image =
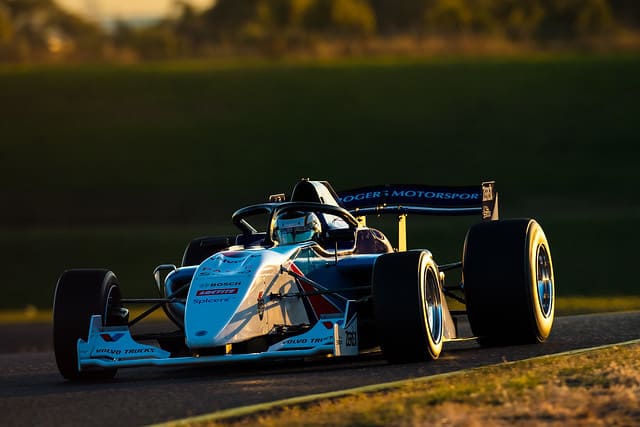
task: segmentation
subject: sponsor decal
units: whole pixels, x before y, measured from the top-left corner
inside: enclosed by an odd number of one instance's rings
[[[156,349],[150,348],[135,348],[123,349],[103,348],[99,348],[95,350],[95,354],[120,355],[145,354],[146,353],[154,353]]]
[[[308,340],[307,338],[290,338],[292,339],[288,339],[282,344],[288,345],[292,345],[307,344]]]
[[[202,283],[199,286],[199,288],[206,288],[225,287],[236,287],[241,285],[241,281],[228,281],[226,282]]]
[[[471,193],[465,192],[461,193],[455,192],[440,192],[432,191],[410,190],[388,190],[390,191],[360,193],[353,195],[348,195],[340,199],[340,202],[347,203],[370,199],[377,199],[382,197],[403,198],[407,198],[412,199],[417,198],[446,200],[479,200],[480,195],[477,193]]]
[[[200,276],[204,277],[209,276],[213,276],[217,273],[235,273],[241,275],[243,275],[250,274],[253,270],[247,267],[244,270],[238,271],[232,268],[227,269],[223,270],[219,269],[212,270],[212,272],[200,272],[199,275]]]
[[[492,214],[490,209],[487,206],[483,206],[482,209],[482,217],[483,219],[487,219],[491,218]]]
[[[201,267],[200,269],[199,276],[210,276],[214,274],[214,273],[218,273],[222,271],[220,269],[216,269],[209,267]]]
[[[442,207],[474,207],[479,205],[483,196],[481,186],[435,186],[413,185],[392,185],[388,186],[374,186],[344,191],[339,194],[339,202],[348,209],[360,207],[371,207],[387,205]]]
[[[333,341],[333,335],[330,335],[322,337],[312,337],[306,338],[294,337],[286,340],[282,342],[282,346],[308,346],[323,345],[329,343]]]
[[[211,275],[211,268],[205,267],[203,267],[200,269],[199,276],[207,276]]]
[[[205,296],[222,295],[226,295],[237,294],[238,292],[238,288],[223,288],[221,289],[214,289],[198,290],[196,294],[196,296]]]
[[[155,349],[149,348],[136,348],[134,349],[127,349],[123,350],[124,354],[137,354],[150,353],[154,353]]]
[[[122,354],[123,350],[118,349],[106,348],[99,348],[95,350],[96,355],[97,354],[103,354],[114,355],[118,355]]]
[[[356,346],[358,345],[357,338],[357,333],[355,332],[345,331],[346,336],[345,343],[346,346]]]
[[[263,297],[263,293],[264,292],[260,291],[258,296],[257,303],[257,309],[258,315],[260,320],[263,320],[265,308],[265,301]]]
[[[489,201],[493,199],[493,190],[492,186],[483,186],[482,188],[482,192],[483,198],[482,196],[482,201]]]
[[[100,335],[104,342],[115,342],[117,341],[125,335],[125,333],[111,333],[113,334],[105,333],[100,334]]]
[[[218,303],[222,303],[230,301],[230,299],[228,298],[199,298],[201,299],[196,299],[192,300],[193,303],[197,305],[201,304]]]
[[[380,198],[383,194],[385,197],[389,195],[388,191],[379,192],[378,190],[374,192],[359,193],[354,195],[349,195],[339,199],[342,202],[348,203],[354,200],[358,200],[375,199]]]
[[[223,271],[219,269],[207,269],[210,271],[201,271],[199,274],[199,276],[211,276],[215,274],[216,273],[220,273]]]

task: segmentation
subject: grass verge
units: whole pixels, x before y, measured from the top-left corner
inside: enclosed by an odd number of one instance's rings
[[[622,296],[600,297],[578,296],[556,298],[556,314],[561,315],[569,315],[619,311],[625,311],[640,310],[640,295],[634,296]]]
[[[496,365],[395,384],[387,389],[368,393],[358,392],[352,395],[301,404],[287,405],[241,417],[201,417],[167,424],[173,426],[182,425],[197,426],[299,426],[382,426],[453,425],[458,426],[505,425],[637,425],[640,420],[640,410],[637,405],[640,394],[640,341],[601,348]]]

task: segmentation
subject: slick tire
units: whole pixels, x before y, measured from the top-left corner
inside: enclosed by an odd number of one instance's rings
[[[212,255],[232,245],[233,238],[227,237],[201,237],[192,240],[187,247],[184,252],[181,265],[184,266],[189,266],[198,265]]]
[[[443,297],[439,281],[439,274],[436,265],[429,251],[411,251],[381,255],[376,261],[373,271],[372,283],[373,287],[372,294],[374,316],[378,338],[384,356],[390,363],[403,363],[432,360],[438,358],[442,349],[443,341],[444,321],[442,301]]]
[[[79,339],[87,340],[91,316],[98,314],[102,315],[103,323],[110,326],[126,324],[128,318],[126,310],[121,307],[121,295],[116,277],[111,271],[98,269],[77,269],[65,271],[58,280],[55,292],[53,310],[53,337],[55,357],[58,368],[63,377],[71,381],[86,380],[101,380],[113,378],[116,373],[117,369],[99,369],[83,371],[79,371],[78,364],[77,343]]]
[[[463,254],[463,283],[469,321],[473,334],[478,337],[481,345],[500,345],[538,343],[545,341],[550,334],[554,318],[555,301],[554,275],[549,243],[541,226],[534,219],[511,219],[479,223],[471,227],[466,236]]]

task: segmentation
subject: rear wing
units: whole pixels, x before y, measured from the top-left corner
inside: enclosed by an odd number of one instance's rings
[[[402,251],[406,250],[406,214],[435,215],[480,215],[483,220],[499,220],[498,194],[495,190],[495,181],[490,181],[474,186],[439,186],[417,185],[383,185],[366,187],[337,192],[340,205],[352,213],[365,226],[367,215],[398,214],[399,234],[398,250]]]

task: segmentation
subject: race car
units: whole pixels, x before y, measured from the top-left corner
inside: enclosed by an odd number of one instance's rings
[[[68,380],[112,378],[119,367],[164,366],[247,362],[272,359],[351,356],[379,350],[390,363],[416,362],[437,359],[445,342],[475,338],[482,346],[543,342],[549,336],[554,319],[555,299],[554,278],[550,247],[541,226],[533,219],[499,219],[497,194],[494,181],[471,186],[383,185],[336,192],[327,181],[299,180],[290,195],[271,195],[268,201],[238,209],[230,219],[238,231],[234,235],[196,238],[188,244],[180,267],[165,263],[154,270],[158,296],[133,300],[124,298],[115,274],[107,269],[75,269],[64,271],[56,284],[53,311],[54,351],[59,372]],[[407,249],[406,221],[412,215],[473,215],[479,219],[467,231],[461,262],[438,264],[429,249]],[[177,328],[172,332],[132,334],[132,326],[160,308]],[[367,217],[392,214],[398,217],[398,240],[395,247],[381,230],[367,226]],[[447,270],[462,269],[462,282],[452,286],[444,285]],[[457,318],[467,316],[472,335],[458,336]],[[129,307],[142,303],[150,307],[137,317],[129,320]],[[463,304],[464,310],[450,310],[448,300]]]

